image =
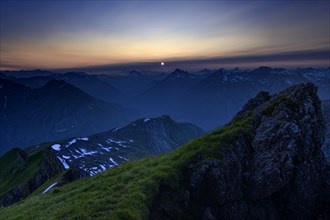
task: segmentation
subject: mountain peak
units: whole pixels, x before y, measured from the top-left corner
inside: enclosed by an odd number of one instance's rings
[[[268,93],[263,92],[249,102],[239,114],[226,126],[186,145],[186,152],[181,149],[180,155],[191,153],[190,148],[199,153],[185,165],[181,172],[185,179],[181,182],[182,192],[188,191],[191,196],[181,203],[176,201],[178,193],[172,191],[164,186],[163,190],[156,195],[150,212],[152,217],[162,218],[166,216],[171,216],[174,210],[181,210],[186,218],[190,215],[200,220],[205,216],[209,219],[220,219],[224,216],[229,219],[256,218],[263,216],[276,216],[275,219],[299,219],[307,216],[312,219],[325,213],[329,206],[328,196],[329,190],[328,168],[321,149],[324,135],[324,123],[320,107],[320,101],[317,95],[317,87],[310,83],[293,86],[271,97]],[[212,149],[221,156],[214,156],[210,151]],[[166,198],[171,198],[175,198],[170,201],[161,199]],[[188,209],[184,204],[193,204]],[[268,207],[258,205],[268,203]],[[166,204],[166,209],[158,209]],[[203,157],[203,153],[212,158]],[[212,143],[216,143],[214,149]],[[203,146],[197,150],[198,146]],[[185,167],[194,167],[190,169]],[[321,206],[317,204],[325,204]]]
[[[130,71],[129,74],[131,76],[142,76],[143,74],[141,72],[134,69]]]
[[[222,68],[220,69],[208,76],[207,80],[210,80],[217,83],[222,83],[228,81],[230,81],[230,71],[229,73],[226,69]]]
[[[187,72],[179,68],[177,68],[172,72]]]
[[[189,72],[182,70],[178,68],[176,69],[165,78],[168,79],[172,80],[177,79],[191,79],[195,78],[194,75],[189,73]]]
[[[314,84],[310,83],[301,83],[294,86],[288,88],[275,95],[271,96],[266,92],[261,92],[254,98],[249,100],[247,104],[243,106],[242,110],[238,113],[236,117],[240,117],[244,114],[249,114],[252,112],[257,115],[260,114],[267,116],[278,117],[282,117],[286,114],[298,114],[303,115],[306,109],[300,109],[307,106],[316,110],[313,112],[320,121],[318,126],[322,126],[322,120],[320,115],[321,103],[319,98],[317,95],[317,88]],[[311,113],[307,112],[305,116]]]
[[[273,68],[266,66],[261,66],[253,70],[253,72],[258,73],[268,73],[272,71],[273,69]]]

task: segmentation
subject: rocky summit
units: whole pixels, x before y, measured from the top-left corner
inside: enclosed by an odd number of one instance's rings
[[[324,140],[325,125],[321,109],[321,103],[317,95],[317,88],[311,83],[295,85],[273,96],[263,91],[248,102],[230,123],[221,128],[194,140],[169,153],[123,164],[118,167],[92,177],[85,178],[59,188],[52,189],[45,195],[35,195],[13,206],[0,210],[0,219],[58,218],[71,219],[200,219],[208,220],[219,219],[330,219],[330,170],[321,147]]]
[[[260,93],[246,104],[241,112],[237,114],[232,123],[248,117],[253,117],[251,129],[247,134],[242,133],[237,139],[226,143],[219,149],[222,156],[218,158],[201,160],[196,167],[190,169],[185,178],[186,186],[180,192],[187,197],[181,201],[181,217],[189,216],[189,212],[194,212],[192,218],[201,219],[302,219],[329,218],[330,205],[329,201],[330,195],[330,188],[329,167],[321,150],[324,137],[324,124],[320,101],[317,95],[317,88],[312,84],[301,84],[285,90],[273,96],[265,92]],[[172,203],[164,209],[164,203],[168,203],[164,198],[170,195],[174,196],[172,191],[167,188],[165,183],[164,188],[153,202],[153,208],[149,219],[165,219],[178,209],[178,204]]]

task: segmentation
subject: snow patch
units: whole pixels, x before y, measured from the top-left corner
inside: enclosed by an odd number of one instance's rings
[[[81,152],[85,155],[92,155],[97,153],[97,151],[89,151],[89,152],[86,150],[82,148],[80,148]]]
[[[108,152],[110,152],[112,147],[107,147],[109,148],[103,147],[102,148],[102,149]]]
[[[111,132],[114,132],[122,128],[119,127],[117,128],[116,128]]]
[[[53,149],[57,151],[60,151],[61,149],[61,145],[59,144],[55,144],[51,146],[52,148]]]
[[[100,163],[100,167],[101,167],[103,172],[106,171],[106,167],[101,164]]]
[[[120,156],[118,156],[119,158],[124,160],[127,161],[128,161],[128,159],[124,157]]]
[[[97,174],[99,172],[95,171],[90,171],[90,176],[93,176]],[[87,170],[87,172],[88,172],[88,171]]]
[[[145,122],[149,121],[151,119],[149,118],[145,118],[144,121]]]
[[[110,157],[109,160],[116,166],[120,165]]]
[[[65,159],[62,158],[58,156],[57,157],[63,165],[65,169],[69,169],[70,168],[68,164],[66,163]]]
[[[90,140],[89,139],[88,137],[85,137],[81,138],[75,138],[70,141],[70,143],[69,141],[65,147],[69,147],[71,145],[75,143],[79,140],[86,141]]]
[[[125,147],[128,147],[123,144],[128,142],[124,141],[116,141],[112,139],[108,139],[106,142],[110,144],[111,143],[115,143],[122,147],[127,148]]]
[[[44,194],[50,190],[51,189],[58,184],[58,182],[54,182],[54,183],[50,185],[47,189],[42,192],[42,194]]]

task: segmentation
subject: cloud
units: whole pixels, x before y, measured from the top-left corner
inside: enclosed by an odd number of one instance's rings
[[[312,50],[294,51],[278,53],[258,55],[246,55],[226,57],[199,58],[189,59],[177,59],[173,58],[165,60],[165,64],[164,69],[159,63],[163,60],[146,62],[135,62],[116,64],[103,65],[87,66],[64,69],[60,71],[66,71],[70,70],[93,72],[104,72],[127,71],[134,69],[146,70],[169,71],[175,68],[184,68],[193,70],[203,68],[218,68],[227,66],[236,67],[236,66],[243,67],[259,66],[267,64],[271,66],[273,65],[285,67],[288,66],[295,66],[297,67],[302,65],[330,66],[330,51],[325,49],[319,50]]]

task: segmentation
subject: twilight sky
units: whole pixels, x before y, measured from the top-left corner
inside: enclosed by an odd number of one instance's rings
[[[51,69],[102,69],[121,68],[125,66],[150,69],[158,67],[163,60],[166,64],[175,67],[207,68],[229,66],[258,66],[262,65],[279,66],[330,66],[330,1],[304,1],[298,0],[284,1],[159,1],[6,1],[0,0],[0,69],[32,69],[36,68]]]

